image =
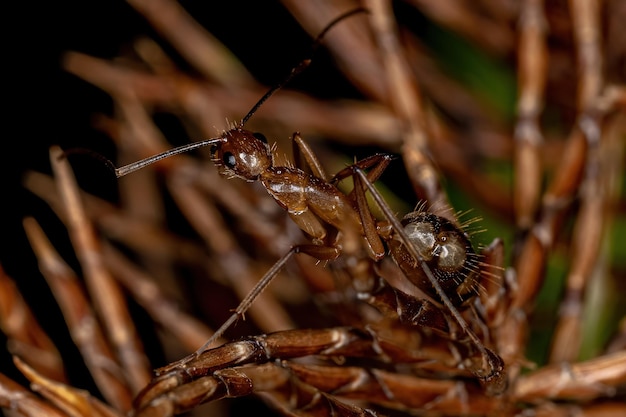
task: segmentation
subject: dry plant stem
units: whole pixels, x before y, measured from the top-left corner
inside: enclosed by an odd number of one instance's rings
[[[476,391],[474,387],[453,381],[439,381],[379,370],[370,371],[357,367],[344,367],[300,364],[289,361],[277,363],[236,367],[216,371],[212,374],[180,387],[154,400],[138,412],[137,416],[160,415],[153,411],[160,408],[169,408],[179,412],[193,407],[200,397],[203,401],[213,401],[229,396],[235,397],[268,392],[285,398],[280,402],[289,415],[299,409],[298,415],[318,415],[313,411],[318,407],[326,409],[325,401],[334,401],[335,407],[343,403],[342,408],[347,407],[345,401],[365,401],[401,411],[424,409],[439,413],[461,414],[468,410],[481,414],[504,410],[498,403]],[[349,416],[354,414],[336,411],[332,415]],[[289,409],[283,404],[300,404]],[[467,397],[465,390],[471,390],[471,395]],[[324,394],[333,391],[337,396]],[[320,403],[309,402],[308,397]]]
[[[103,250],[104,260],[108,268],[114,276],[130,292],[137,302],[145,308],[155,322],[163,326],[187,351],[193,351],[207,340],[213,334],[212,330],[195,318],[185,313],[166,296],[152,278],[132,263],[111,245],[104,243]],[[219,340],[220,345],[226,341]]]
[[[162,198],[154,170],[145,169],[129,177],[126,181],[118,182],[119,187],[120,199],[124,207],[125,216],[131,220],[136,219],[153,225],[157,228],[164,230],[166,225],[166,217]],[[149,253],[137,252],[138,258],[136,262],[144,266],[145,270],[162,289],[168,293],[170,298],[180,300],[185,299],[180,289],[176,272],[170,257],[159,257],[153,256]],[[137,159],[136,154],[127,146],[121,145],[118,149],[118,161],[123,164],[124,162],[128,163]],[[121,138],[132,133],[122,129]],[[121,143],[129,143],[122,138]]]
[[[205,253],[198,245],[152,224],[148,224],[141,219],[129,219],[122,211],[105,201],[87,193],[81,192],[81,197],[85,204],[85,208],[90,218],[97,223],[99,229],[110,239],[121,243],[138,253],[142,253],[153,258],[165,259],[171,262],[177,261],[192,265],[200,265],[199,261]],[[30,172],[25,176],[24,183],[26,188],[44,200],[64,222],[67,222],[62,204],[58,195],[55,191],[54,179],[41,173]]]
[[[482,289],[479,293],[479,297],[484,311],[485,321],[489,328],[496,329],[504,320],[510,302],[510,298],[507,293],[510,289],[505,281],[505,253],[504,242],[498,238],[481,250],[483,276],[481,282]]]
[[[227,186],[230,182],[219,175],[213,166],[205,166],[197,172],[193,174],[194,184],[200,189],[206,192],[218,203],[227,209],[229,213],[235,217],[240,227],[260,242],[265,243],[268,251],[276,256],[280,256],[285,253],[293,243],[272,221],[261,214],[257,208],[239,192],[233,187]]]
[[[375,101],[385,103],[389,102],[384,81],[384,70],[381,65],[374,43],[364,24],[368,17],[364,14],[358,18],[346,20],[332,30],[325,38],[323,44],[332,54],[339,67],[349,80],[367,96],[372,97]],[[305,2],[294,0],[282,0],[283,5],[290,11],[300,24],[311,36],[315,36],[331,20],[342,13],[360,6],[359,2],[352,0]],[[294,124],[301,132],[305,132],[298,124]]]
[[[127,94],[140,98],[147,103],[155,104],[174,101],[176,92],[171,83],[162,82],[164,77],[151,74],[102,59],[90,56],[77,52],[67,52],[63,57],[62,65],[65,70],[92,84],[106,92],[112,95],[121,96]]]
[[[31,417],[67,417],[67,415],[17,383],[4,375],[0,372],[0,407],[19,413],[20,416]]]
[[[573,405],[557,405],[553,403],[549,403],[539,406],[534,409],[533,417],[570,417],[574,416],[579,417],[608,417],[621,416],[626,414],[626,405],[622,402],[615,401],[613,402],[608,401],[603,403],[583,406]]]
[[[148,362],[145,356],[133,322],[126,306],[123,294],[117,283],[112,279],[102,262],[98,240],[92,227],[83,210],[77,185],[68,163],[63,156],[63,152],[57,147],[52,147],[51,152],[51,162],[57,183],[67,214],[69,232],[84,273],[87,287],[99,318],[103,322],[108,338],[112,344],[132,391],[139,391],[150,379],[150,374]]]
[[[225,114],[244,115],[256,100],[265,93],[266,89],[239,90],[235,92],[221,87],[195,83],[172,83],[172,78],[150,74],[112,64],[111,62],[70,51],[65,57],[63,64],[66,70],[93,84],[114,96],[124,96],[130,92],[145,105],[157,105],[166,108],[171,108],[182,102],[185,109],[193,118],[197,125],[209,129],[215,126],[223,126],[223,119],[210,122],[201,110],[207,106],[203,103],[208,100],[219,103],[221,111]],[[353,144],[371,143],[389,147],[401,143],[397,133],[397,122],[387,110],[378,105],[368,103],[345,101],[333,103],[325,103],[299,93],[284,91],[278,93],[265,103],[263,110],[256,115],[253,121],[259,123],[265,120],[270,120],[284,125],[295,126],[303,133],[312,131],[335,137],[338,141]],[[208,135],[213,136],[216,131],[211,131]]]
[[[578,66],[580,71],[578,96],[579,100],[578,127],[583,134],[587,143],[587,151],[584,175],[580,185],[581,206],[574,233],[572,264],[568,275],[566,292],[561,305],[559,324],[553,342],[550,361],[572,360],[577,357],[582,337],[580,327],[582,304],[586,286],[598,261],[603,231],[607,217],[608,179],[612,176],[608,171],[611,166],[606,154],[607,140],[602,133],[596,107],[599,100],[602,86],[602,62],[599,26],[601,17],[597,3],[589,0],[573,0],[571,4],[574,33],[577,44]]]
[[[583,303],[588,283],[597,267],[599,262],[603,262],[603,257],[599,256],[604,232],[610,217],[608,202],[609,192],[608,180],[616,174],[608,171],[617,167],[607,157],[608,145],[606,136],[601,143],[589,149],[586,173],[580,188],[581,207],[574,228],[570,270],[567,277],[565,292],[560,306],[559,319],[554,335],[550,358],[550,362],[573,361],[578,357],[579,350],[583,337],[581,327],[582,323]]]
[[[518,54],[518,84],[519,94],[517,106],[517,122],[515,128],[515,158],[514,165],[516,174],[513,194],[514,198],[517,228],[524,233],[531,226],[535,216],[539,201],[542,173],[540,157],[540,149],[543,142],[543,137],[539,123],[543,102],[547,71],[547,64],[548,56],[545,36],[548,29],[543,9],[544,5],[543,0],[525,0],[523,4],[518,24],[520,28]]]
[[[120,95],[111,94],[117,104],[118,114],[118,121],[121,129],[128,132],[126,136],[126,146],[133,146],[136,155],[144,152],[153,155],[158,154],[167,149],[166,141],[161,132],[154,123],[143,104],[131,93],[127,93]],[[181,163],[181,158],[165,158],[160,160],[155,166],[166,170]],[[118,179],[120,175],[116,172]]]
[[[234,365],[242,365],[261,361],[266,362],[272,358],[285,358],[321,352],[329,353],[331,350],[344,348],[348,344],[359,340],[358,335],[352,336],[348,329],[333,329],[328,331],[320,330],[297,330],[276,333],[265,336],[258,336],[227,344],[214,349],[204,351],[194,358],[185,369],[166,373],[154,379],[142,392],[137,399],[137,410],[141,410],[153,404],[158,404],[164,400],[175,405],[188,407],[197,405],[209,398],[195,394],[189,398],[182,393],[196,391],[196,386],[189,384],[193,381],[202,381],[203,377],[211,376],[217,371],[228,368]],[[179,394],[169,395],[170,391],[179,389]],[[193,400],[194,404],[188,404],[188,400]],[[298,346],[301,341],[307,342]]]
[[[478,13],[473,4],[468,4],[468,2],[455,0],[446,0],[433,2],[426,0],[409,0],[408,2],[435,21],[449,28],[470,39],[484,48],[498,54],[506,54],[514,47],[514,34],[505,22],[499,22],[489,18],[482,13]]]
[[[366,5],[371,12],[371,22],[379,47],[385,67],[391,105],[401,122],[401,135],[403,139],[402,153],[404,162],[409,176],[414,183],[415,190],[419,199],[428,201],[430,211],[455,223],[457,222],[439,182],[438,175],[428,155],[428,143],[425,119],[425,111],[421,103],[421,99],[418,87],[411,78],[409,69],[396,35],[396,28],[394,22],[390,3],[383,0],[369,0]]]
[[[127,0],[129,4],[144,16],[162,36],[172,44],[180,54],[184,57],[207,79],[215,79],[221,84],[228,86],[238,85],[243,86],[255,84],[252,77],[234,56],[187,13],[179,3],[171,0]]]
[[[544,367],[534,372],[520,377],[513,388],[513,395],[517,400],[530,402],[537,401],[543,401],[547,398],[563,400],[567,399],[588,400],[600,397],[614,395],[617,386],[626,384],[626,351],[620,351],[592,359],[584,362],[555,364]]]
[[[351,416],[374,415],[357,407],[349,405],[338,400],[295,378],[289,369],[276,364],[267,364],[259,366],[247,366],[229,369],[218,370],[212,375],[200,379],[158,398],[137,411],[134,417],[160,417],[164,415],[177,414],[193,408],[201,401],[213,401],[227,397],[237,397],[249,395],[253,393],[272,395],[271,401],[277,408],[287,415],[302,415],[306,416],[329,415]]]
[[[448,76],[434,58],[429,55],[429,50],[420,39],[408,31],[402,29],[400,33],[407,59],[416,79],[419,80],[423,95],[431,100],[447,114],[453,115],[454,119],[468,121],[468,125],[464,126],[463,135],[471,137],[472,147],[471,152],[479,154],[489,158],[510,158],[511,146],[508,128],[489,106],[472,93],[460,82]],[[449,141],[451,139],[443,136],[443,140]]]
[[[584,134],[589,147],[597,147],[601,136],[598,120],[594,114],[604,86],[602,75],[603,60],[601,53],[602,49],[600,28],[601,16],[598,2],[591,0],[571,0],[572,17],[579,72],[578,101],[579,116],[578,120],[579,128]]]
[[[104,336],[103,332],[86,296],[74,273],[58,254],[37,223],[33,218],[25,218],[24,223],[25,231],[38,260],[40,270],[48,283],[61,309],[73,340],[80,352],[97,386],[109,403],[113,405],[119,410],[130,411],[133,396],[126,384],[124,374]]]
[[[291,371],[302,381],[324,392],[339,392],[343,398],[364,400],[400,411],[409,412],[417,409],[430,411],[447,415],[455,415],[464,414],[469,410],[478,415],[484,415],[497,412],[504,413],[507,407],[486,396],[473,385],[451,380],[438,380],[423,378],[412,375],[378,369],[368,370],[357,367],[340,367],[305,365],[285,361],[282,365]]]
[[[571,15],[575,41],[579,73],[578,107],[581,112],[588,111],[594,106],[603,86],[602,71],[603,64],[600,25],[601,18],[599,2],[594,0],[570,0]]]
[[[364,333],[344,328],[322,330],[296,330],[255,337],[232,343],[204,352],[183,371],[162,374],[139,396],[139,415],[160,415],[143,413],[157,408],[180,412],[193,407],[204,401],[212,401],[222,398],[227,394],[233,396],[247,395],[267,389],[276,389],[282,378],[274,374],[277,365],[289,369],[298,380],[323,392],[330,392],[342,398],[360,399],[403,411],[424,409],[453,414],[463,414],[470,410],[477,414],[516,415],[516,397],[511,393],[510,402],[501,402],[485,396],[476,386],[457,381],[424,379],[396,372],[345,366],[322,366],[289,363],[289,358],[318,354],[329,357],[362,356],[392,364],[405,364],[429,359],[424,347],[391,344],[371,331],[371,338]],[[573,392],[582,392],[586,384],[588,389],[585,395],[611,395],[614,386],[624,382],[624,352],[619,355],[574,365],[572,369],[574,377],[558,366],[528,378],[549,378],[563,382],[556,390],[531,394],[567,398]],[[268,373],[262,371],[260,383],[257,372],[269,369]],[[259,364],[270,360],[270,365]],[[424,364],[420,364],[417,369],[423,369]],[[532,381],[525,384],[532,388]],[[527,391],[519,391],[526,396]]]
[[[62,358],[53,343],[39,324],[13,281],[0,265],[0,328],[7,337],[7,344],[10,352],[21,357],[44,375],[59,381],[67,381]]]
[[[139,57],[150,69],[153,73],[160,75],[165,75],[176,76],[177,69],[175,63],[168,57],[166,53],[157,42],[149,38],[142,37],[137,39],[133,43],[133,49]]]
[[[600,51],[598,27],[599,23],[599,11],[590,5],[594,1],[582,0],[573,0],[572,5],[572,17],[575,22],[580,21],[580,24],[574,26],[580,65],[579,88],[578,92],[579,102],[579,125],[573,127],[559,167],[542,201],[540,220],[533,228],[531,234],[527,240],[518,264],[518,274],[520,281],[520,290],[513,306],[526,308],[537,292],[542,281],[541,275],[546,259],[546,252],[552,245],[558,224],[563,211],[571,201],[580,184],[587,162],[588,147],[599,140],[599,127],[586,111],[592,110],[600,93],[600,56],[596,54]],[[598,61],[593,63],[588,62],[592,57]],[[593,138],[588,135],[593,131]],[[589,13],[581,16],[582,12]]]
[[[204,83],[194,78],[189,77],[177,69],[175,63],[169,58],[164,50],[155,42],[149,39],[141,39],[133,44],[136,51],[153,73],[162,76],[162,82],[167,82],[173,85],[176,98],[166,105],[173,108],[175,112],[180,113],[180,118],[190,131],[190,137],[212,137],[217,134],[215,121],[219,121],[222,125],[224,120],[228,120],[220,103],[207,93],[202,87]],[[228,91],[234,87],[232,86],[224,86]],[[254,86],[249,89],[255,89],[261,86]]]
[[[429,146],[437,161],[437,165],[445,174],[462,187],[471,195],[505,219],[511,219],[513,210],[510,200],[510,192],[501,185],[486,175],[476,171],[469,160],[463,155],[463,150],[445,143],[454,138],[459,143],[463,143],[457,139],[462,138],[462,133],[453,131],[440,120],[437,120],[435,115],[431,114],[429,120],[429,125],[432,126],[433,136]]]
[[[216,256],[223,270],[227,275],[229,283],[237,295],[239,299],[244,299],[259,280],[259,276],[255,274],[248,257],[241,250],[228,228],[218,210],[204,199],[195,188],[184,179],[173,178],[169,185],[169,190],[179,207],[210,249]],[[255,323],[265,332],[294,328],[294,324],[280,303],[268,293],[263,293],[251,306],[249,312]]]
[[[47,399],[69,416],[76,417],[122,417],[123,414],[106,405],[99,400],[91,396],[87,391],[78,389],[56,381],[51,380],[39,374],[33,369],[16,357],[15,356],[14,361],[19,370],[30,380],[32,389]]]
[[[128,216],[132,218],[140,218],[147,222],[154,224],[163,224],[165,221],[165,216],[163,204],[157,184],[156,177],[154,170],[145,169],[138,172],[119,184],[119,189],[120,199]],[[130,125],[122,123],[118,124],[120,137],[116,142],[118,145],[118,162],[121,166],[136,160],[136,154],[132,149],[131,140],[129,139],[135,132],[124,128]]]
[[[574,129],[570,137],[562,160],[549,189],[543,197],[539,219],[533,226],[524,244],[521,252],[516,262],[516,268],[519,286],[512,308],[527,310],[531,308],[531,304],[540,288],[543,281],[544,268],[547,260],[548,253],[553,243],[563,212],[567,208],[577,189],[584,166],[586,151],[586,145],[583,135],[578,129]]]
[[[605,2],[606,6],[606,12],[602,12],[607,16],[606,31],[607,46],[605,56],[605,64],[609,82],[624,82],[624,59],[626,56],[626,34],[623,30],[622,22],[626,16],[626,4],[620,0],[609,0]]]
[[[430,348],[418,341],[419,346],[406,346],[378,337],[376,333],[367,333],[353,329],[337,327],[330,329],[308,330],[293,330],[251,337],[202,352],[184,368],[157,376],[139,396],[136,402],[138,411],[168,404],[170,409],[180,412],[198,405],[202,402],[222,398],[225,392],[233,396],[249,395],[256,387],[251,382],[229,386],[223,376],[235,373],[245,377],[248,369],[253,370],[263,363],[268,362],[288,367],[295,366],[294,372],[308,384],[319,387],[323,391],[350,397],[353,392],[365,391],[363,395],[373,394],[368,399],[384,396],[386,402],[394,398],[393,391],[406,398],[413,397],[413,405],[421,398],[432,407],[436,406],[438,396],[442,394],[450,395],[449,401],[445,406],[463,408],[463,399],[456,398],[453,388],[457,382],[427,380],[375,371],[372,377],[370,370],[358,371],[347,366],[346,371],[329,372],[325,378],[318,372],[322,367],[299,367],[284,361],[317,354],[327,358],[364,357],[387,364],[414,364],[424,370],[435,357],[441,368],[445,361],[453,370],[457,365],[455,358],[438,348]],[[407,394],[403,384],[422,392]],[[484,402],[484,394],[476,392],[477,402]],[[492,405],[498,402],[488,401]]]
[[[142,266],[144,274],[151,276],[153,281],[161,291],[167,293],[170,300],[181,301],[185,299],[185,295],[180,285],[177,267],[182,264],[170,256],[161,257],[155,256],[153,252],[136,252],[135,263]],[[161,232],[168,232],[165,213],[156,213],[149,208],[141,208],[147,204],[153,207],[160,207],[155,210],[162,210],[162,196],[156,194],[160,190],[154,189],[155,194],[153,194],[142,202],[133,198],[125,205],[131,213],[126,216],[131,220],[135,219],[141,222],[148,222]],[[192,264],[202,265],[202,258],[205,254],[200,243],[192,241],[186,243],[186,245],[175,248],[175,235],[172,235],[166,244],[170,249],[174,249],[188,257]],[[130,181],[124,185],[120,184],[120,191],[127,186],[129,195],[136,186],[144,185],[141,178],[138,182]],[[153,186],[158,183],[154,177]],[[107,233],[106,229],[102,227],[103,233]],[[150,216],[152,212],[154,217]],[[146,215],[139,214],[146,213]]]

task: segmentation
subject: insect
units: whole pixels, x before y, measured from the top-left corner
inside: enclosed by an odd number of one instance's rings
[[[478,359],[470,360],[467,368],[488,387],[488,392],[500,394],[506,385],[503,362],[474,332],[459,311],[476,298],[480,272],[477,258],[466,234],[450,221],[431,213],[420,211],[409,214],[400,224],[372,184],[391,162],[393,156],[380,154],[364,159],[341,171],[329,180],[317,158],[297,132],[293,136],[295,160],[302,154],[311,174],[298,167],[275,165],[271,147],[263,134],[245,130],[244,125],[259,107],[279,88],[309,64],[307,59],[293,70],[287,80],[266,93],[239,123],[219,137],[182,146],[119,168],[114,168],[118,178],[165,158],[203,146],[211,146],[212,160],[224,175],[260,183],[313,243],[294,246],[276,262],[224,323],[205,344],[192,354],[156,371],[157,380],[140,395],[140,408],[146,405],[165,380],[199,372],[202,377],[212,368],[196,365],[202,354],[231,326],[243,316],[257,297],[273,279],[286,262],[297,253],[307,254],[322,262],[345,257],[344,265],[361,297],[367,297],[383,311],[395,310],[400,322],[416,325],[426,325],[444,334],[450,332],[450,317],[469,341],[458,349],[478,352]],[[387,284],[380,284],[372,273],[376,263],[384,259],[386,250],[383,241],[387,242],[394,259],[407,279],[406,286],[417,289],[418,295],[410,291],[408,295]],[[366,189],[372,194],[385,215],[386,225],[377,224],[370,212],[365,196]],[[318,45],[326,33],[337,23],[364,9],[358,9],[336,17],[316,38],[314,45]],[[354,191],[347,196],[333,184],[351,176],[354,181]],[[449,313],[443,313],[441,303]]]
[[[203,348],[187,358],[156,370],[157,378],[137,397],[137,415],[156,415],[182,412],[195,407],[201,402],[220,399],[227,391],[229,396],[239,396],[257,392],[260,379],[276,374],[276,384],[285,384],[285,377],[291,372],[303,372],[303,387],[291,386],[292,394],[304,402],[302,408],[345,409],[339,415],[350,415],[361,412],[329,396],[318,397],[320,392],[307,385],[307,373],[309,378],[323,378],[324,368],[298,368],[297,362],[293,364],[287,360],[317,355],[327,358],[366,358],[383,363],[414,363],[423,371],[459,373],[459,366],[466,368],[466,376],[478,377],[492,395],[501,393],[506,387],[504,364],[498,356],[486,347],[460,315],[459,310],[477,295],[476,287],[480,278],[479,257],[473,250],[466,234],[448,220],[425,211],[416,211],[406,215],[401,224],[381,226],[387,230],[381,234],[389,244],[395,261],[410,281],[403,283],[407,294],[381,281],[361,286],[359,295],[390,318],[398,333],[405,337],[412,332],[421,334],[419,343],[402,346],[399,341],[372,327],[369,333],[355,328],[340,328],[313,330],[295,330],[248,338],[213,349]],[[450,338],[451,327],[450,318],[439,305],[437,290],[449,296],[447,302],[458,317],[461,333],[471,335],[469,342],[461,335],[457,340]],[[344,379],[350,378],[356,384],[377,384],[374,380],[357,381],[364,376],[356,369],[337,377],[330,382],[338,387],[352,385]],[[455,346],[446,354],[439,353],[437,358],[429,356],[429,345],[435,346],[443,341]],[[353,167],[361,179],[356,181],[359,188],[360,180],[373,187],[359,167]],[[438,289],[433,290],[428,272],[440,283]],[[464,360],[460,364],[454,357],[454,351],[463,353]],[[374,188],[370,188],[377,200],[384,204],[381,196]],[[410,253],[415,251],[422,264],[416,262]],[[306,404],[306,397],[315,395],[315,401]],[[408,244],[403,243],[398,234],[403,234]],[[381,381],[377,390],[385,390]],[[453,390],[450,385],[440,392]],[[367,281],[373,281],[369,270]],[[282,365],[272,365],[278,359]],[[429,330],[422,334],[420,328]],[[420,295],[414,294],[416,287]]]

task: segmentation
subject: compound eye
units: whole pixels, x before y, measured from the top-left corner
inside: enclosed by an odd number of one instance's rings
[[[266,144],[268,143],[267,139],[263,134],[259,132],[255,132],[254,134],[253,132],[253,136],[257,139]]]
[[[234,169],[236,165],[236,159],[234,155],[230,152],[225,152],[222,159],[225,166],[230,169]]]
[[[440,246],[440,250],[438,256],[438,267],[452,271],[459,269],[463,266],[467,256],[464,242],[460,239],[454,236],[439,238],[444,243]]]

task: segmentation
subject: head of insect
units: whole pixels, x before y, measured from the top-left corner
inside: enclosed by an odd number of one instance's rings
[[[247,181],[256,181],[273,163],[272,152],[267,140],[263,134],[249,131],[238,127],[236,127],[225,132],[221,138],[222,140],[212,145],[211,150],[212,160],[222,173],[228,176],[233,176],[238,177]]]
[[[402,225],[410,243],[414,246],[420,256],[426,263],[450,300],[457,307],[465,306],[476,294],[479,271],[478,265],[479,257],[474,250],[467,234],[449,220],[431,213],[416,211],[406,215],[402,221]],[[415,267],[413,259],[404,246],[398,239],[390,239],[389,244],[392,255],[409,279],[417,286],[435,299],[441,300],[421,268]]]

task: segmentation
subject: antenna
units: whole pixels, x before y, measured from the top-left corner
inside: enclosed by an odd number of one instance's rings
[[[304,59],[293,68],[285,79],[271,88],[261,97],[244,117],[235,129],[241,129],[261,106],[268,99],[277,91],[283,87],[297,75],[303,71],[310,65],[313,55],[320,45],[325,35],[339,22],[353,15],[363,12],[368,12],[368,10],[361,7],[347,12],[340,15],[330,22],[315,38],[308,57]],[[225,137],[227,133],[220,137],[203,140],[184,145],[165,151],[161,153],[129,164],[116,169],[110,161],[105,162],[108,166],[113,167],[116,177],[118,178],[122,177],[163,159],[198,148],[210,145],[216,145],[226,141]]]

